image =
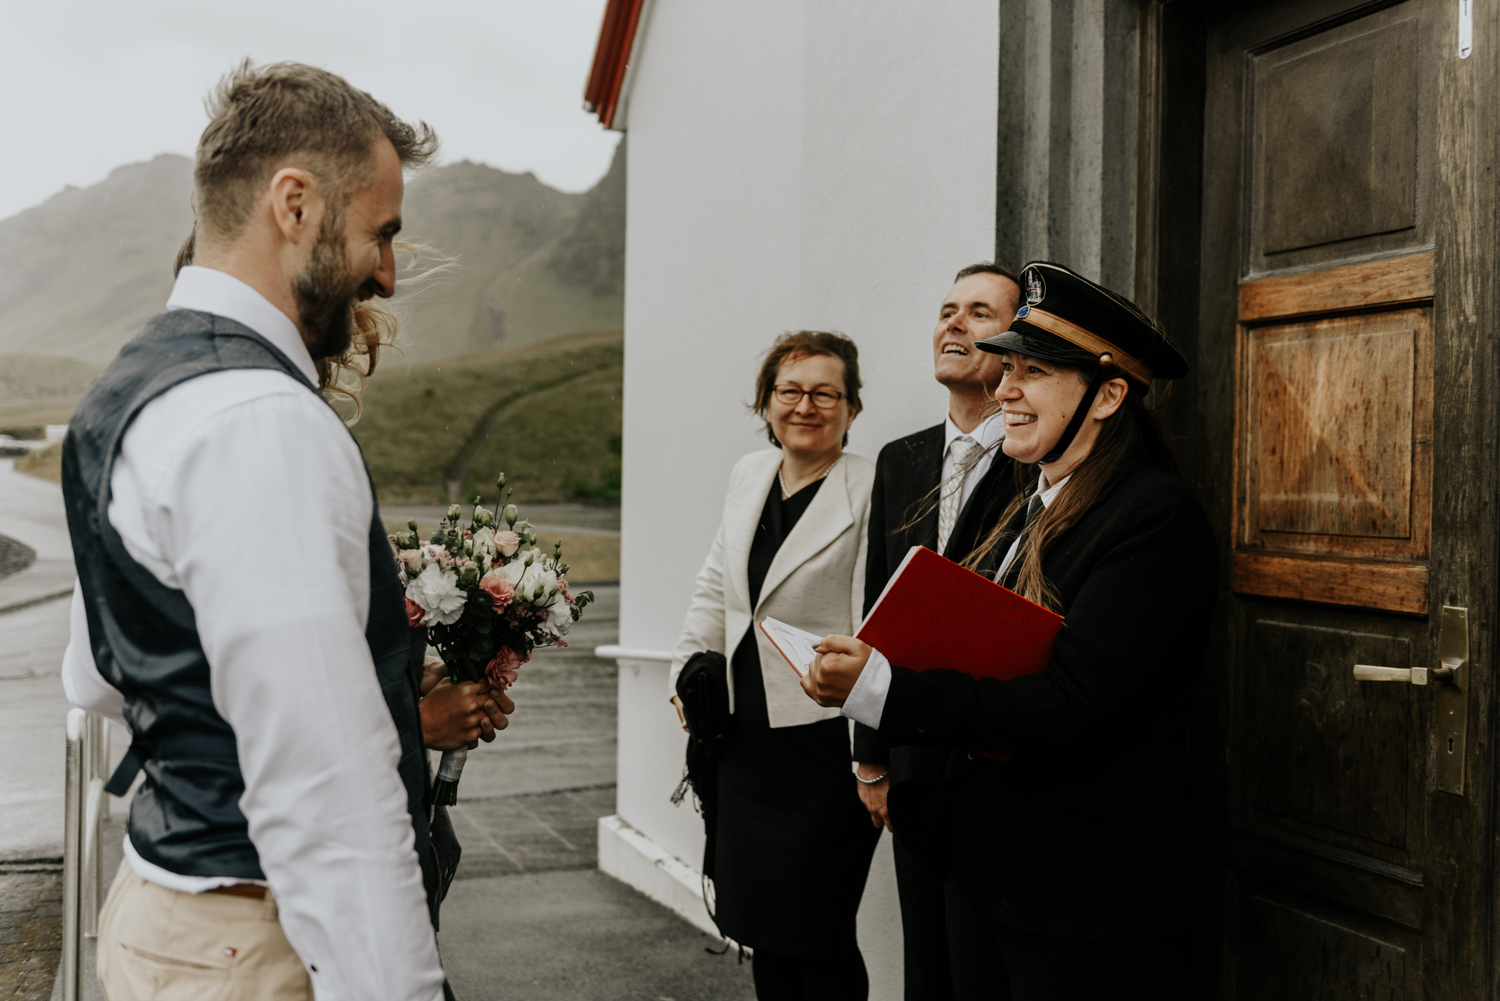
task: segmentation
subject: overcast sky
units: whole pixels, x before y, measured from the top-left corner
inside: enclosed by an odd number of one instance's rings
[[[428,0],[418,3],[383,0],[257,0],[253,3],[208,0],[49,0],[44,3],[5,3],[0,21],[0,219],[37,204],[68,184],[84,186],[100,181],[115,167],[169,152],[190,155],[206,122],[202,97],[224,71],[246,55],[258,62],[298,60],[329,68],[386,103],[400,116],[432,123],[442,139],[444,162],[470,158],[513,172],[532,171],[546,184],[568,191],[586,190],[604,174],[618,137],[582,110],[582,98],[605,0]]]

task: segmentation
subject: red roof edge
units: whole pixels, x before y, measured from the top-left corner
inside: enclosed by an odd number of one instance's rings
[[[586,109],[597,114],[600,122],[608,129],[613,125],[644,0],[608,0],[590,74],[584,94]]]

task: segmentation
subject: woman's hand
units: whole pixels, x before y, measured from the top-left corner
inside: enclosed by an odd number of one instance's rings
[[[418,706],[425,746],[431,749],[445,751],[477,747],[480,740],[493,741],[496,731],[508,727],[508,715],[514,712],[514,703],[502,690],[489,688],[481,683],[454,684],[447,677],[445,668],[444,675],[427,688]],[[424,686],[427,680],[424,672]]]
[[[888,769],[886,765],[859,763],[857,767],[857,775],[866,780],[881,779],[871,784],[857,781],[857,792],[862,803],[869,812],[873,826],[877,828],[884,827],[888,830],[892,830],[887,807],[888,793],[890,784],[887,775]]]
[[[689,728],[686,722],[683,710],[683,705],[680,697],[674,695],[671,699],[672,704],[676,710],[683,732],[689,732]]]
[[[817,704],[826,707],[842,707],[868,660],[872,649],[869,645],[852,637],[833,635],[824,638],[815,649],[817,653],[807,675],[800,681],[804,690]]]

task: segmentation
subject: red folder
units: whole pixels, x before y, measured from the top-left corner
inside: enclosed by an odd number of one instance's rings
[[[924,547],[912,547],[857,633],[857,638],[877,649],[894,665],[918,671],[942,668],[962,669],[976,678],[1010,679],[1047,670],[1055,638],[1063,623],[1062,617]]]

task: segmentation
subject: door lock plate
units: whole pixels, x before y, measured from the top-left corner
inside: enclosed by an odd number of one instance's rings
[[[1436,777],[1437,788],[1441,791],[1457,795],[1464,795],[1467,723],[1467,692],[1471,684],[1473,667],[1469,659],[1469,640],[1466,608],[1445,606],[1441,609],[1438,646],[1439,668],[1432,672],[1443,679],[1435,691]]]

